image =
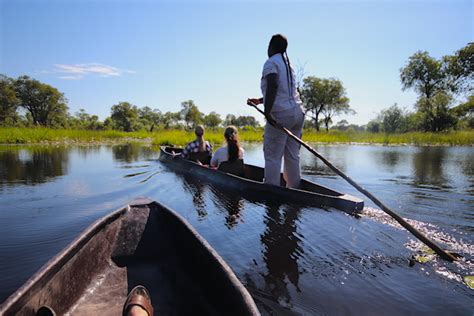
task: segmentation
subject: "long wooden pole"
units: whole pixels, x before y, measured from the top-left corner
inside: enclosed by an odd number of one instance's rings
[[[397,221],[401,225],[421,241],[436,252],[442,258],[449,261],[456,261],[457,259],[454,255],[441,248],[438,244],[431,240],[411,225],[399,215],[382,203],[379,199],[362,187],[336,167],[314,149],[295,135],[285,127],[276,124],[274,126],[284,131],[286,134],[299,143],[322,161],[332,170],[353,186],[360,192],[366,196],[371,200],[385,212]],[[265,115],[263,111],[254,104],[249,104],[262,114]]]

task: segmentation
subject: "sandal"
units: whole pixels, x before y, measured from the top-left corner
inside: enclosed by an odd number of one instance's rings
[[[151,299],[149,293],[145,287],[140,285],[136,285],[130,292],[124,305],[122,315],[127,316],[129,309],[133,306],[138,306],[142,308],[147,312],[149,316],[153,316],[153,307],[151,303]]]

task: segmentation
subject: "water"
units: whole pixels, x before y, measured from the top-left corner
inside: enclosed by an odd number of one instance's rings
[[[138,145],[69,147],[57,146],[32,147],[0,146],[0,285],[0,301],[2,301],[95,220],[138,196],[146,196],[160,201],[174,209],[190,222],[224,258],[251,293],[263,314],[413,314],[418,313],[471,315],[474,308],[473,291],[463,283],[463,276],[474,274],[474,150],[469,147],[393,147],[347,145],[316,147],[319,151],[337,166],[425,233],[448,249],[460,253],[464,258],[461,262],[450,263],[437,259],[425,264],[408,265],[410,257],[424,249],[418,241],[368,201],[361,217],[356,218],[339,211],[265,202],[201,182],[197,179],[175,173],[157,161],[158,153],[152,148]],[[302,170],[306,178],[350,194],[362,196],[308,153],[302,151]],[[246,149],[246,162],[263,166],[261,145],[248,145]]]

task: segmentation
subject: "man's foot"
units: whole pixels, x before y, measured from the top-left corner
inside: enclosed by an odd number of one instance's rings
[[[123,316],[153,316],[153,309],[150,296],[148,292],[144,286],[138,285],[131,290],[124,305],[123,310]]]

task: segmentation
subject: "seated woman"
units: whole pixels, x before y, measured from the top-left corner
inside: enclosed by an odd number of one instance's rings
[[[218,169],[227,172],[239,175],[243,175],[243,165],[244,149],[240,145],[239,141],[237,128],[234,126],[228,126],[224,132],[224,136],[227,143],[227,146],[222,147],[217,150],[212,158],[210,163],[211,167],[218,167]]]
[[[209,142],[204,140],[204,127],[201,125],[196,125],[195,132],[196,138],[193,142],[188,143],[181,153],[181,156],[186,159],[193,160],[200,163],[205,164],[209,164],[210,160],[212,156],[212,147]]]

